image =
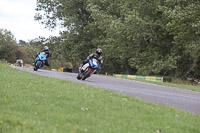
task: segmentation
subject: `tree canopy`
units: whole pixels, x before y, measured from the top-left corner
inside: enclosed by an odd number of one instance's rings
[[[200,78],[200,0],[102,0],[100,1],[92,0],[37,0],[37,13],[34,20],[38,20],[48,28],[55,28],[55,26],[59,25],[67,29],[61,33],[60,37],[54,37],[46,39],[46,44],[49,45],[53,52],[55,60],[69,62],[74,66],[78,66],[85,58],[99,47],[103,49],[103,56],[104,60],[103,71],[110,73],[135,74],[148,75],[166,75],[185,78],[186,77],[195,77]],[[45,44],[44,39],[42,44]]]
[[[27,60],[27,56],[25,50],[18,46],[15,39],[14,38],[13,34],[9,31],[5,29],[0,29],[0,58],[1,60],[5,60],[9,62],[14,63],[16,62],[16,59],[20,59]]]

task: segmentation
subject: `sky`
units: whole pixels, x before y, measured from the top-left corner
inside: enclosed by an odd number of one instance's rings
[[[28,41],[32,39],[38,38],[40,36],[46,37],[53,36],[57,36],[59,35],[59,31],[60,29],[56,28],[58,29],[51,31],[49,29],[45,29],[45,25],[40,24],[39,21],[35,21],[34,18],[34,16],[36,12],[35,7],[36,9],[36,1],[38,0],[0,0],[0,29],[6,29],[10,31],[14,36],[14,37],[17,41],[21,40]]]

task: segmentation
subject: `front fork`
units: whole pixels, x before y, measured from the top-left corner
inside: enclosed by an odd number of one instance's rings
[[[91,71],[90,70],[90,75],[88,76],[90,76],[96,72],[97,71],[91,68],[88,68],[87,67],[86,72],[90,69]]]
[[[87,70],[91,69],[90,76],[96,72],[97,71],[90,68],[86,68],[85,70],[81,67],[79,67],[79,73],[83,73],[89,71]]]
[[[93,74],[97,71],[95,70],[91,73]]]

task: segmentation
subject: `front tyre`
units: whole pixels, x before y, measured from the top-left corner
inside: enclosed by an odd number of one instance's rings
[[[82,80],[84,80],[90,76],[91,70],[90,68],[86,73],[85,71],[84,77],[83,75]]]
[[[36,64],[34,68],[35,72],[36,71],[40,68],[41,64],[40,60],[39,62],[36,62]]]
[[[79,81],[81,79],[83,74],[79,72],[77,78]]]
[[[35,71],[37,71],[37,68],[35,67],[32,69]]]

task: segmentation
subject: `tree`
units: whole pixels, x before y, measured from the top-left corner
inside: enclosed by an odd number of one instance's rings
[[[175,1],[171,0],[125,0],[118,0],[114,1],[106,0],[101,1],[91,0],[70,0],[66,1],[62,0],[47,0],[45,1],[37,1],[37,9],[40,13],[36,14],[35,18],[40,21],[48,27],[53,28],[57,25],[56,20],[60,20],[62,26],[66,28],[67,30],[61,33],[60,41],[55,44],[54,48],[58,49],[62,56],[66,60],[72,62],[73,65],[77,66],[78,62],[86,58],[87,55],[94,51],[98,47],[103,48],[104,64],[103,70],[110,73],[122,73],[148,75],[168,75],[180,77],[185,77],[199,75],[199,52],[199,18],[199,1],[195,0],[179,0]]]
[[[164,12],[165,17],[169,20],[166,26],[166,28],[170,35],[172,35],[174,40],[173,41],[174,47],[173,45],[173,50],[176,55],[178,58],[176,74],[178,76],[184,77],[191,76],[196,76],[200,77],[200,74],[197,74],[198,71],[200,67],[199,61],[200,63],[200,27],[199,29],[200,22],[199,24],[200,16],[200,1],[194,0],[191,1],[187,0],[181,0],[174,2],[170,0],[169,1],[165,1],[166,5],[161,8],[165,11]]]

